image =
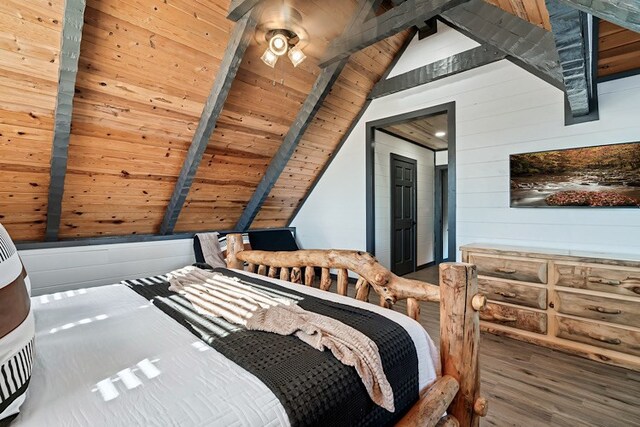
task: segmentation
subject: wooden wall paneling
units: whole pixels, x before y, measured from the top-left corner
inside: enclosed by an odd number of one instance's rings
[[[545,0],[484,0],[488,3],[498,7],[505,11],[528,21],[533,24],[546,29],[549,30],[551,29],[548,11],[546,7]]]
[[[0,220],[16,241],[42,240],[44,236],[49,178],[49,167],[53,134],[53,119],[56,100],[60,42],[64,4],[63,0],[44,1],[40,0],[3,0],[0,5]]]
[[[220,63],[232,24],[225,18],[227,3],[222,1],[193,2],[179,1],[150,3],[140,0],[90,0],[87,7],[74,111],[67,179],[70,184],[65,189],[61,234],[63,238],[114,235],[157,233],[208,93]]]
[[[599,20],[598,61],[598,77],[604,77],[633,70],[640,69],[640,33],[634,32],[603,20]]]

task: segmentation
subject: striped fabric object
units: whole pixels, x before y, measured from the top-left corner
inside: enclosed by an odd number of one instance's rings
[[[35,326],[29,298],[29,281],[15,246],[5,228],[0,223],[0,397],[0,421],[18,413],[20,408],[26,397],[26,391],[30,380],[34,354],[34,342]]]

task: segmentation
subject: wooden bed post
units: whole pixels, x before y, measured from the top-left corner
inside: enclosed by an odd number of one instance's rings
[[[242,234],[233,234],[229,234],[225,237],[227,237],[227,259],[226,259],[228,268],[232,268],[242,270],[244,269],[244,262],[237,259],[236,254],[244,250],[244,244]]]
[[[483,309],[486,303],[486,298],[478,293],[477,274],[475,265],[463,263],[442,263],[440,267],[440,287],[441,291],[440,324],[440,348],[443,376],[449,375],[458,380],[460,387],[447,412],[458,420],[460,426],[478,426],[480,417],[486,415],[488,407],[486,399],[480,397],[479,347],[480,332],[479,327],[479,315],[478,311]]]

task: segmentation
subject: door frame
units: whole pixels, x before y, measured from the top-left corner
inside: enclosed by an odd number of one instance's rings
[[[434,192],[434,211],[435,215],[434,222],[434,263],[437,265],[442,262],[446,262],[451,260],[451,254],[448,250],[447,258],[443,258],[443,227],[444,223],[443,219],[443,200],[442,181],[443,172],[448,170],[448,165],[439,165],[435,167]]]
[[[375,142],[374,138],[376,128],[401,123],[428,116],[436,115],[442,113],[447,113],[448,153],[448,196],[449,210],[448,214],[449,226],[449,256],[455,259],[457,250],[456,241],[456,136],[455,101],[446,103],[372,121],[367,122],[365,126],[366,133],[365,142],[365,177],[366,199],[365,203],[366,211],[366,251],[375,256],[375,187],[374,168]]]
[[[412,227],[413,239],[413,272],[417,271],[417,160],[391,152],[389,157],[390,169],[390,215],[390,238],[390,268],[393,273],[397,273],[394,270],[395,249],[394,240],[394,214],[395,216],[394,205],[395,193],[393,190],[395,182],[391,167],[393,166],[395,160],[397,160],[412,164],[414,165],[413,174],[413,180],[414,184],[413,189],[413,211],[414,223]]]

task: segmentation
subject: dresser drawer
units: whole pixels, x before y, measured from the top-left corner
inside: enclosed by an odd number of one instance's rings
[[[468,257],[468,262],[476,265],[479,275],[517,280],[522,281],[545,284],[547,283],[547,261],[543,260],[516,258],[494,257],[480,254],[470,253]]]
[[[557,279],[556,285],[577,288],[594,290],[625,295],[640,295],[640,269],[628,267],[614,266],[608,266],[597,264],[582,264],[567,262],[556,262],[554,267]]]
[[[640,356],[640,331],[613,326],[595,322],[578,320],[561,316],[557,316],[557,323],[558,328],[557,335],[558,337],[599,347],[606,348],[634,355]]]
[[[556,310],[560,313],[578,316],[590,319],[599,320],[625,325],[640,327],[640,300],[636,301],[628,301],[611,298],[597,296],[578,294],[570,292],[558,291],[557,293]]]
[[[547,301],[547,290],[543,288],[531,286],[514,281],[503,281],[482,277],[477,280],[479,289],[489,300],[506,302],[534,308],[546,309]]]
[[[489,302],[483,311],[480,312],[480,319],[486,321],[536,333],[545,334],[547,330],[547,314],[526,309],[509,306],[498,303]]]

